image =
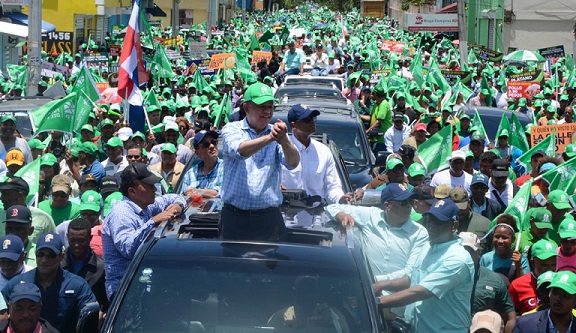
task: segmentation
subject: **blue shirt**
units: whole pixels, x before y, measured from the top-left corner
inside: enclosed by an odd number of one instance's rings
[[[409,220],[399,227],[390,227],[385,220],[384,211],[375,207],[366,207],[334,204],[326,207],[326,211],[329,217],[334,218],[338,212],[343,212],[352,216],[355,221],[355,226],[358,230],[360,243],[377,281],[398,279],[404,276],[410,276],[422,249],[428,242],[428,233],[424,227]]]
[[[103,255],[105,264],[106,286],[106,291],[109,298],[115,292],[121,279],[138,248],[144,241],[149,233],[154,229],[156,223],[150,218],[164,211],[170,204],[177,203],[183,206],[186,204],[182,196],[174,194],[167,194],[167,195],[156,197],[155,202],[143,210],[128,198],[124,197],[121,201],[116,204],[104,221],[102,229],[102,239]]]
[[[60,332],[75,332],[78,315],[82,308],[88,303],[97,301],[87,282],[82,278],[58,267],[58,274],[51,286],[44,290],[36,279],[37,268],[19,275],[8,282],[6,286],[2,289],[2,293],[7,303],[10,303],[10,295],[15,285],[24,282],[35,283],[41,291],[42,301],[42,307],[40,317],[46,320]]]
[[[406,317],[411,319],[413,332],[453,332],[468,333],[471,323],[471,296],[473,288],[474,264],[468,252],[461,244],[461,239],[455,239],[444,243],[431,245],[427,243],[422,250],[418,262],[414,268],[411,278],[411,287],[419,285],[430,291],[434,296],[408,305],[406,312]]]
[[[303,51],[299,49],[296,49],[294,53],[287,51],[284,54],[283,61],[282,61],[285,65],[285,70],[288,70],[294,68],[300,68],[300,64],[305,62],[305,55]]]
[[[493,271],[497,271],[505,275],[507,275],[510,268],[512,264],[511,258],[500,258],[495,252],[495,250],[492,250],[481,257],[479,265],[489,269]],[[522,254],[521,263],[524,273],[529,273],[530,269],[527,257]]]
[[[196,165],[191,168],[184,176],[182,181],[181,192],[183,194],[185,194],[188,188],[206,189],[213,189],[219,191],[221,187],[223,178],[223,161],[220,159],[218,159],[217,163],[211,171],[206,176],[201,172],[204,162],[202,161]]]
[[[273,126],[269,124],[265,130],[258,134],[250,127],[246,119],[226,124],[222,130],[224,171],[221,194],[223,202],[244,210],[255,210],[281,206],[282,196],[280,188],[281,164],[290,170],[295,169],[286,163],[284,153],[280,145],[276,142],[270,143],[249,157],[240,156],[239,149],[240,143],[269,135]]]
[[[93,164],[89,168],[85,168],[82,173],[82,175],[91,174],[95,177],[97,182],[99,183],[102,178],[107,175],[106,174],[105,169],[101,163],[97,160],[95,160]]]

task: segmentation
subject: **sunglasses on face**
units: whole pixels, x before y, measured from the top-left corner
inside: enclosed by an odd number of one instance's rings
[[[212,140],[210,141],[204,141],[199,145],[203,147],[203,148],[207,148],[211,145],[217,146],[217,140]]]
[[[53,252],[49,252],[37,251],[36,254],[36,258],[41,258],[45,257],[49,259],[54,259],[58,256],[57,254]]]
[[[474,190],[484,191],[488,190],[488,187],[483,185],[479,186],[472,186],[471,188]]]
[[[132,159],[136,160],[141,158],[141,155],[127,155],[126,158],[128,159]]]

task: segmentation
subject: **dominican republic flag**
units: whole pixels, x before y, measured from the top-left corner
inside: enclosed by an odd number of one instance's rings
[[[120,58],[120,63],[118,83],[118,95],[123,98],[128,100],[128,103],[132,105],[142,105],[143,101],[142,95],[138,87],[148,80],[146,71],[142,59],[142,52],[140,38],[140,31],[139,27],[140,19],[140,0],[134,0],[133,7],[128,26],[126,32]]]

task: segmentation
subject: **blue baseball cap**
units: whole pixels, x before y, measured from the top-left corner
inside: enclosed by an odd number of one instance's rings
[[[33,283],[27,282],[23,282],[15,285],[11,292],[9,296],[9,303],[13,304],[22,299],[28,299],[34,302],[39,303],[41,302],[41,293],[38,287]]]
[[[295,104],[289,110],[287,118],[290,123],[309,118],[310,117],[315,117],[321,114],[318,110],[313,110],[307,107],[306,105],[302,104]]]
[[[8,234],[1,238],[0,239],[0,245],[1,243],[0,252],[0,258],[6,258],[12,261],[17,261],[20,257],[24,251],[24,245],[21,239],[17,236],[12,234]]]
[[[196,133],[193,139],[193,145],[194,149],[198,149],[199,145],[202,141],[206,135],[209,135],[216,139],[220,136],[219,135],[218,133],[214,131],[210,131],[202,130],[203,131],[196,132]]]
[[[424,215],[428,214],[433,216],[437,219],[442,222],[448,222],[457,221],[459,216],[459,210],[455,203],[450,199],[441,199],[436,202],[429,210],[429,211],[423,214]]]
[[[408,189],[407,185],[399,183],[391,183],[382,190],[381,195],[381,202],[394,201],[404,201],[410,199],[412,196],[412,192]]]
[[[485,185],[488,186],[488,181],[489,181],[487,176],[481,173],[475,173],[473,177],[471,183],[471,185],[479,184],[480,183]]]
[[[60,236],[56,233],[50,232],[41,235],[38,239],[36,247],[37,251],[42,249],[47,248],[53,251],[57,254],[61,253],[64,247],[63,243]]]

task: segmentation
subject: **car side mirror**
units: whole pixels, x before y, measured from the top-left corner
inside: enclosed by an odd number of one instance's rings
[[[85,307],[80,310],[78,322],[77,323],[76,332],[83,333],[97,333],[99,329],[99,315],[100,307],[97,302],[92,302],[85,305]]]
[[[377,155],[376,160],[374,166],[381,167],[385,167],[386,165],[387,159],[388,157],[391,153],[388,151],[381,151],[379,152],[378,153],[378,157]]]
[[[378,128],[373,128],[368,135],[368,138],[371,139],[378,138],[383,136],[383,132]]]

